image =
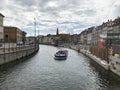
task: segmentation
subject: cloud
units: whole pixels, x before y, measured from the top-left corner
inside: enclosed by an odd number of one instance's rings
[[[7,0],[0,0],[0,10],[2,11],[5,7],[7,4]]]
[[[117,1],[113,3],[112,9],[111,12],[112,12],[113,16],[117,17],[120,16],[120,1]],[[112,12],[113,11],[113,12]]]
[[[0,12],[5,16],[4,21],[4,25],[20,27],[19,28],[27,32],[29,35],[33,35],[35,34],[30,34],[28,33],[34,33],[34,18],[36,18],[37,28],[41,33],[45,35],[50,33],[51,34],[55,34],[56,32],[57,27],[58,27],[60,32],[63,33],[70,33],[72,34],[81,32],[82,30],[83,29],[97,25],[101,24],[101,23],[106,21],[109,19],[113,19],[119,16],[120,16],[120,1],[118,0],[0,0],[1,1],[0,6]]]

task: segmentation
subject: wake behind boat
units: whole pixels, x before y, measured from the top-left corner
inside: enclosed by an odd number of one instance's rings
[[[56,60],[63,60],[67,59],[68,53],[68,51],[66,50],[59,50],[59,51],[54,54],[56,55],[54,55]]]

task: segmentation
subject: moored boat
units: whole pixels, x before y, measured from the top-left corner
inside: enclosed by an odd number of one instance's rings
[[[56,55],[54,55],[56,60],[63,60],[67,59],[68,53],[68,51],[66,50],[59,50],[59,51],[54,54]]]

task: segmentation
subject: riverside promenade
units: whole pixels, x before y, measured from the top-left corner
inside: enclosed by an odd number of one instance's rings
[[[100,58],[95,56],[90,53],[89,48],[90,47],[80,47],[80,49],[78,46],[74,45],[69,48],[76,50],[77,52],[78,48],[81,54],[82,53],[87,56],[93,60],[105,69],[108,70],[109,70],[109,65],[105,60],[101,60]]]
[[[107,60],[102,60],[102,59],[90,53],[92,52],[89,51],[89,47],[83,46],[84,47],[79,47],[75,45],[71,45],[70,48],[75,50],[78,51],[79,49],[80,53],[82,53],[93,60],[94,61],[106,70],[109,70],[115,74],[120,77],[120,58],[117,58],[113,56],[109,56],[108,60],[109,58],[109,62],[105,61]]]
[[[9,45],[8,44],[4,45],[4,46],[0,48],[0,65],[8,63],[14,61],[18,61],[16,60],[22,59],[26,57],[28,57],[33,54],[37,52],[39,49],[39,45],[38,44],[34,45],[35,44],[31,45],[21,45],[17,46],[19,45],[12,45],[14,44]]]

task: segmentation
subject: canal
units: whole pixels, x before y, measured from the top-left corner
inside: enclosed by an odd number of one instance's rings
[[[120,79],[116,76],[110,72],[107,71],[103,69],[90,59],[82,54],[78,54],[76,51],[69,49],[67,49],[69,53],[67,60],[57,61],[59,60],[54,60],[54,54],[57,50],[62,49],[56,47],[44,45],[40,45],[40,49],[36,55],[24,61],[14,64],[10,65],[0,69],[0,90],[120,90]]]

